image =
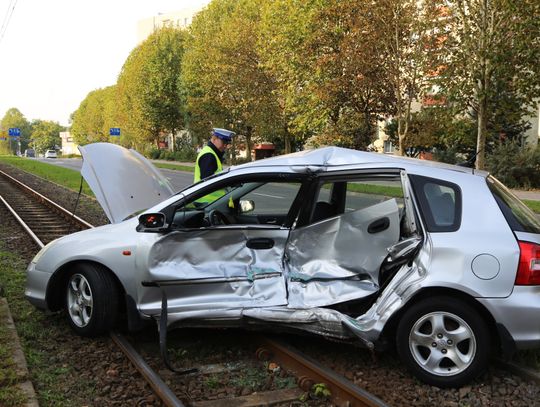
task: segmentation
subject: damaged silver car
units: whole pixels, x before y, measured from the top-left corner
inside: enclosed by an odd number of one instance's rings
[[[180,327],[201,326],[260,326],[275,329],[298,330],[334,339],[358,343],[376,351],[394,344],[402,361],[421,381],[441,387],[460,386],[484,372],[492,353],[510,355],[515,349],[540,348],[540,225],[534,215],[498,181],[486,173],[460,167],[332,147],[286,155],[237,166],[174,194],[167,180],[140,154],[116,145],[100,143],[80,147],[84,160],[82,173],[113,224],[69,235],[50,243],[39,252],[28,267],[26,298],[37,307],[52,310],[66,308],[70,325],[79,335],[96,336],[114,328],[124,314],[132,330],[146,320],[159,321],[161,332]]]

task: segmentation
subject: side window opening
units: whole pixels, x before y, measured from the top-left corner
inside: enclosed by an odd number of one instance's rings
[[[438,179],[415,175],[409,175],[424,218],[428,231],[433,232],[452,232],[458,230],[460,226],[462,205],[461,200],[461,190],[456,184]]]
[[[325,181],[321,184],[315,200],[315,204],[313,209],[310,223],[314,223],[338,215],[363,209],[386,201],[390,199],[396,199],[402,215],[404,209],[402,185],[399,176],[390,175],[385,177],[375,176],[351,177],[338,180]]]
[[[301,188],[302,184],[299,180],[273,181],[260,180],[248,182],[236,182],[217,188],[204,196],[196,195],[190,198],[183,204],[175,208],[172,224],[173,228],[197,228],[227,225],[255,225],[284,226],[289,217],[292,208]]]

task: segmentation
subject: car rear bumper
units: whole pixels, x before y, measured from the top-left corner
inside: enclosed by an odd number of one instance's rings
[[[515,286],[511,296],[504,298],[482,298],[478,299],[490,312],[494,318],[497,324],[504,326],[514,341],[517,349],[527,349],[540,348],[540,286]]]
[[[30,263],[27,269],[27,278],[25,292],[25,296],[28,301],[33,305],[38,308],[43,309],[47,309],[46,294],[46,288],[48,285],[49,280],[51,276],[51,273],[45,272],[40,271],[36,269],[34,263]]]

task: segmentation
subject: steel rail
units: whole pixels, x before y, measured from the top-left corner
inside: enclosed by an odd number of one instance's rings
[[[327,368],[297,350],[285,345],[281,342],[264,337],[258,337],[257,340],[261,347],[258,352],[259,356],[264,359],[269,358],[287,369],[299,378],[299,383],[305,391],[309,391],[314,384],[318,383],[322,383],[330,390],[332,402],[339,406],[358,407],[386,407],[387,405],[383,401],[347,380],[346,378]]]
[[[162,400],[165,405],[169,407],[183,407],[184,405],[162,380],[140,356],[127,340],[117,333],[111,331],[110,336],[115,343],[121,348],[124,353],[149,384],[158,397]]]
[[[168,407],[182,407],[184,406],[172,391],[150,367],[146,363],[143,359],[129,343],[122,337],[119,334],[111,332],[110,336],[113,341],[122,351],[151,387],[158,398]],[[11,176],[0,170],[0,174],[21,188],[21,193],[27,193],[48,207],[52,208],[66,216],[84,229],[94,228],[94,226],[80,218],[74,216],[67,210]],[[30,227],[17,213],[1,195],[0,200],[36,243],[41,248],[45,247],[43,243],[35,234]]]
[[[85,229],[91,228],[95,227],[89,223],[46,197],[5,172],[0,170],[0,175],[6,178],[18,187],[46,205],[52,208],[57,211],[64,216],[69,218],[73,220],[77,225]]]
[[[5,206],[14,217],[28,234],[35,242],[40,248],[40,249],[44,247],[44,243],[39,239],[31,229],[24,221],[1,195],[0,194],[0,199]]]

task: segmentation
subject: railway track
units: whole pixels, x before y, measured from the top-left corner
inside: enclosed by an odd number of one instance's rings
[[[284,369],[296,376],[298,384],[301,390],[295,389],[261,392],[254,397],[243,397],[215,400],[206,402],[202,401],[194,402],[192,405],[197,407],[266,405],[286,405],[298,399],[302,392],[310,392],[315,384],[326,391],[324,401],[336,406],[385,406],[382,401],[341,376],[331,371],[287,345],[262,337],[256,337],[259,347],[255,353],[259,359]],[[72,215],[69,211],[0,170],[0,199],[40,248],[49,242],[66,234],[94,227],[82,219]],[[184,406],[179,398],[166,384],[162,379],[145,361],[124,336],[117,333],[111,333],[112,339],[150,385],[157,397],[167,406]],[[204,374],[204,366],[197,374]]]

